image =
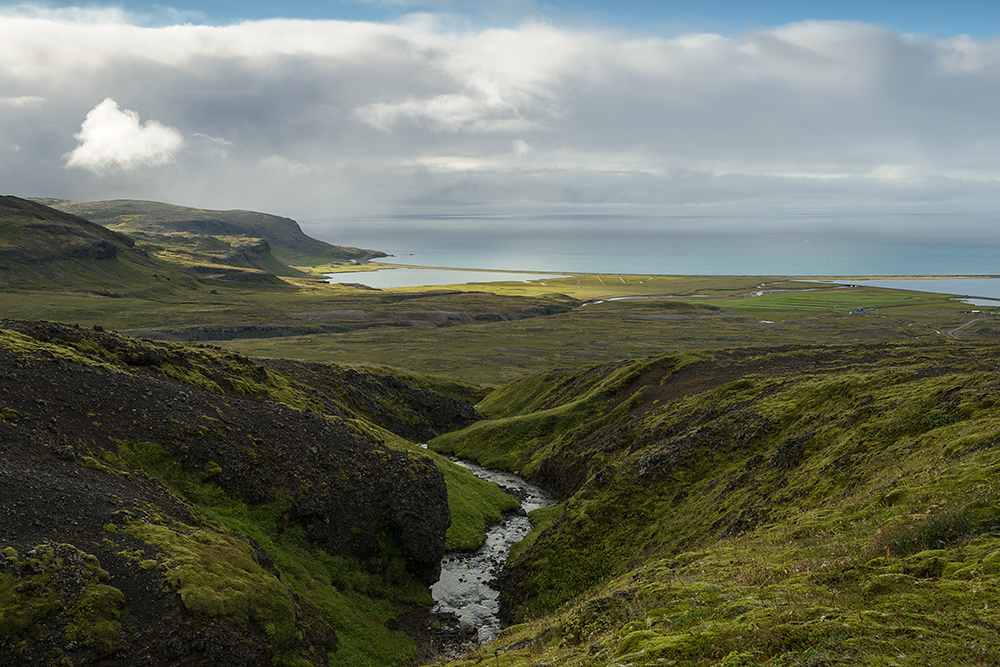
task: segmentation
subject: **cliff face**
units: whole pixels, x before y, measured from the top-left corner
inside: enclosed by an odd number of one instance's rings
[[[256,664],[284,654],[326,665],[326,652],[336,646],[336,634],[315,602],[303,597],[293,582],[278,580],[271,557],[248,532],[235,531],[207,518],[191,501],[227,516],[264,516],[274,542],[301,537],[364,574],[402,585],[407,575],[427,584],[436,579],[450,517],[443,475],[425,456],[392,449],[351,426],[357,417],[346,403],[335,403],[330,376],[323,394],[242,357],[218,350],[139,341],[114,334],[49,323],[6,322],[0,332],[0,545],[6,558],[0,566],[0,596],[16,596],[21,611],[0,603],[0,655],[6,662],[95,657],[139,665],[141,656],[161,655],[150,663]],[[94,635],[74,614],[92,599],[99,601]],[[282,644],[267,634],[278,615],[293,637]],[[402,404],[423,392],[399,388],[395,397],[377,399]],[[34,609],[31,624],[23,625],[15,617],[26,607]],[[469,412],[452,406],[450,419],[469,420]],[[23,594],[32,587],[45,594],[38,598]],[[280,390],[285,398],[293,407],[273,400]],[[363,389],[370,391],[380,383],[369,378]]]

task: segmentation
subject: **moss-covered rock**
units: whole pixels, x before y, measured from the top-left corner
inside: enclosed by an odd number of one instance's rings
[[[8,567],[3,576],[4,639],[0,642],[0,662],[77,659],[106,655],[135,663],[143,654],[161,655],[167,661],[225,665],[284,664],[403,664],[413,658],[413,643],[385,627],[401,605],[430,604],[427,584],[435,580],[451,522],[449,502],[464,509],[458,519],[468,545],[501,502],[484,491],[485,482],[466,480],[448,490],[443,470],[452,476],[451,463],[405,440],[407,435],[431,435],[456,420],[464,425],[476,417],[471,407],[393,379],[323,366],[308,374],[304,364],[282,371],[215,348],[140,341],[104,331],[46,322],[7,323],[19,330],[0,329],[0,459],[0,486],[9,500],[0,516],[0,533],[6,561],[15,564],[39,544],[67,544],[94,556],[113,579],[55,598],[46,586],[22,587]],[[32,635],[29,626],[45,629],[47,639]],[[466,511],[482,498],[489,507]],[[46,621],[19,626],[24,618]],[[380,425],[399,426],[399,435]]]

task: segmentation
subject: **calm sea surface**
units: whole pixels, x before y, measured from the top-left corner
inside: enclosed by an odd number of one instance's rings
[[[913,215],[871,218],[783,218],[779,220],[722,218],[665,218],[613,216],[526,218],[493,216],[360,219],[354,220],[302,221],[306,233],[331,243],[380,250],[394,256],[385,261],[420,266],[492,270],[694,275],[857,276],[921,276],[1000,275],[1000,218]]]

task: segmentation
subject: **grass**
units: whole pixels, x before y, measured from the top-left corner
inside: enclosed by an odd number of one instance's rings
[[[513,511],[520,507],[520,503],[517,499],[501,490],[497,485],[485,483],[466,469],[452,464],[442,457],[435,460],[445,477],[449,495],[449,506],[452,516],[452,524],[447,532],[445,547],[447,551],[472,551],[482,545],[486,537],[486,527],[501,520],[503,513]]]
[[[130,260],[67,266],[56,290],[50,277],[40,276],[23,285],[11,285],[0,294],[0,306],[10,318],[56,320],[125,331],[159,329],[183,337],[190,328],[239,325],[285,326],[308,330],[308,334],[221,342],[245,354],[390,367],[421,376],[491,386],[548,370],[688,350],[777,343],[904,341],[938,336],[974,319],[965,306],[940,295],[863,287],[849,288],[770,277],[715,277],[581,274],[539,281],[373,291],[325,284],[314,277],[287,277],[273,284],[241,284],[208,281],[187,273],[186,245],[173,243]],[[963,337],[990,336],[990,321],[961,333]],[[315,262],[330,261],[317,255],[299,269],[334,269]],[[539,313],[551,308],[571,310],[539,317]],[[610,301],[622,297],[649,297]]]
[[[507,602],[518,624],[506,629],[499,643],[453,664],[537,665],[691,664],[696,665],[935,664],[980,665],[1000,662],[995,629],[1000,621],[1000,504],[995,474],[1000,468],[1000,412],[991,371],[995,348],[941,345],[843,350],[835,359],[823,348],[757,354],[772,373],[752,375],[659,403],[652,395],[683,379],[673,358],[662,360],[662,373],[640,372],[641,382],[624,386],[643,397],[640,404],[615,395],[586,430],[566,414],[564,422],[551,423],[542,381],[522,381],[503,392],[521,391],[522,419],[535,417],[550,440],[524,451],[515,437],[507,444],[523,470],[537,468],[541,479],[570,464],[586,468],[565,504],[539,515],[541,527],[513,553]],[[550,399],[571,386],[574,378],[549,376]],[[716,358],[689,366],[701,378],[711,375]],[[469,443],[483,440],[480,425],[467,431]],[[447,438],[451,446],[464,440],[458,433]],[[593,384],[576,382],[585,395]]]
[[[806,344],[832,342],[912,341],[925,338],[944,339],[943,333],[976,317],[961,312],[968,307],[941,296],[870,288],[842,289],[828,287],[773,298],[721,296],[694,300],[646,300],[607,302],[588,305],[566,313],[508,322],[494,322],[455,327],[372,328],[351,332],[225,342],[226,346],[246,354],[401,367],[413,372],[494,386],[545,371],[646,356],[658,356],[673,350],[692,350],[766,344]],[[499,293],[517,292],[526,297],[539,294],[541,287],[490,286]],[[715,294],[738,284],[724,278],[697,281],[706,291],[714,284]],[[586,293],[567,289],[568,295],[581,299]],[[640,285],[652,293],[656,282]],[[855,309],[859,305],[867,310],[860,314]],[[620,292],[608,289],[603,296]],[[681,289],[681,284],[664,284]]]

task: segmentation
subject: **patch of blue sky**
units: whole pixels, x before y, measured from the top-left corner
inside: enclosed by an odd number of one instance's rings
[[[739,0],[473,0],[328,0],[324,2],[289,0],[280,3],[261,0],[214,0],[204,1],[178,0],[166,3],[126,0],[114,3],[44,2],[37,6],[55,8],[109,4],[154,23],[177,22],[220,24],[275,18],[385,22],[398,20],[411,13],[451,14],[480,27],[488,25],[514,25],[529,18],[564,25],[580,24],[590,28],[598,26],[667,35],[695,32],[713,32],[730,36],[807,20],[858,21],[905,33],[944,35],[967,34],[974,37],[991,37],[1000,34],[1000,5],[994,0],[959,0],[943,3],[890,0],[841,0],[837,1],[767,0],[750,3]],[[0,8],[24,7],[37,3],[0,2]]]

